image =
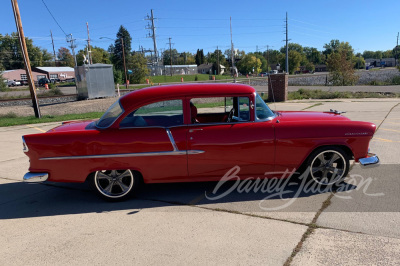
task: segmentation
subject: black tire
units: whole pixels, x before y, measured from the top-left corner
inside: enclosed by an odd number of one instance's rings
[[[128,169],[126,170],[107,170],[97,171],[93,173],[89,176],[89,180],[92,187],[98,196],[105,200],[110,201],[121,201],[126,200],[132,197],[138,188],[141,182],[141,178],[140,175],[133,171]]]
[[[309,171],[309,175],[308,178],[312,180],[321,185],[329,186],[340,183],[347,175],[349,171],[350,164],[349,163],[349,156],[344,150],[339,147],[331,146],[327,146],[319,148],[312,152],[308,159],[306,164],[307,168],[306,171]]]

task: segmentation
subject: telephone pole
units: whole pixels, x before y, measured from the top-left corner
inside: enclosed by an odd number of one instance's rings
[[[269,70],[269,45],[267,45],[267,74]]]
[[[88,62],[89,64],[93,64],[92,59],[91,51],[90,40],[89,29],[88,22],[86,23],[87,27],[87,29],[88,41],[87,39],[88,45]]]
[[[70,49],[71,47],[72,54],[74,58],[75,67],[77,67],[77,63],[75,51],[74,49],[76,48],[75,42],[74,44],[75,38],[74,40],[72,34],[68,34],[70,35],[67,35],[67,42],[71,43],[70,44]]]
[[[171,42],[171,38],[169,38],[169,42],[170,52],[170,74],[172,77],[172,53]]]
[[[399,31],[397,37],[396,51],[395,66],[398,66],[398,56],[399,50],[398,52],[399,48],[398,46],[400,45],[398,44],[399,40]],[[397,58],[397,62],[396,60]]]
[[[236,73],[235,69],[234,54],[233,55],[234,51],[234,47],[232,37],[232,29],[231,16],[230,18],[230,28],[231,44],[231,56],[232,66],[232,70],[234,81],[235,84],[236,82]]]
[[[288,14],[286,11],[286,22],[285,20],[286,24],[286,73],[289,73],[289,64],[288,55],[289,57],[288,53],[289,49],[288,51],[288,40],[289,42],[288,35]]]
[[[123,60],[125,75],[126,87],[128,90],[128,83],[127,74],[126,63],[125,58],[124,43],[123,38],[120,38],[122,46],[123,56]]]
[[[219,50],[217,45],[217,72],[219,76],[220,72],[220,68],[219,57]]]
[[[18,5],[17,0],[11,0],[14,16],[18,34],[19,40],[21,46],[21,50],[24,61],[26,73],[29,85],[31,97],[35,115],[37,118],[41,118],[41,115],[37,98],[35,85],[33,79],[30,63],[28,52],[27,50],[25,38],[23,30],[22,23],[21,19]]]
[[[151,27],[149,24],[146,28],[146,29],[150,29],[152,32],[152,34],[149,34],[148,37],[153,39],[154,50],[155,58],[155,62],[158,63],[159,59],[158,54],[156,41],[156,37],[154,19],[155,19],[153,13],[153,9],[151,9],[151,16],[148,16],[147,14],[147,18],[144,19],[146,20],[150,20],[151,22]]]
[[[52,43],[53,50],[54,58],[55,67],[57,67],[56,56],[54,42],[53,37],[51,29],[50,31],[51,35]]]

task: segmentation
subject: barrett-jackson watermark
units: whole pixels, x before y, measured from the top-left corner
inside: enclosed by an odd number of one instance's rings
[[[309,168],[300,175],[295,182],[291,177],[297,171],[288,169],[283,172],[265,173],[265,178],[256,177],[258,178],[251,177],[241,180],[239,176],[240,166],[234,166],[222,177],[210,194],[204,193],[207,199],[212,201],[219,200],[234,192],[239,193],[257,193],[259,192],[267,194],[259,203],[259,207],[266,211],[270,211],[281,210],[289,206],[295,202],[297,198],[303,194],[319,194],[333,192],[345,192],[343,193],[335,193],[334,196],[343,199],[352,199],[351,192],[356,191],[361,191],[365,195],[373,197],[384,196],[384,193],[368,193],[368,189],[374,179],[370,177],[366,178],[360,175],[352,174],[346,177],[346,182],[339,180],[330,186],[320,184],[308,178],[310,170]],[[264,203],[272,199],[282,199],[282,205],[271,207],[264,207]],[[222,185],[229,185],[229,189],[222,189]]]

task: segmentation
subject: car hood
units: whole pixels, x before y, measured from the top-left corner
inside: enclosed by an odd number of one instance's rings
[[[327,121],[325,120],[334,121],[349,121],[350,119],[342,115],[329,112],[322,112],[300,111],[278,111],[278,119],[282,122],[288,122],[309,121]]]
[[[79,131],[92,129],[96,129],[94,124],[97,119],[96,120],[76,121],[71,121],[63,122],[62,125],[61,125],[49,130],[48,132],[58,132],[75,131]]]

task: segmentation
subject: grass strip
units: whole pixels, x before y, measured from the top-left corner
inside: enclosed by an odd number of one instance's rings
[[[43,115],[40,119],[33,116],[28,116],[24,117],[18,116],[14,113],[11,112],[7,114],[0,115],[0,127],[3,127],[19,125],[33,124],[42,123],[52,122],[65,121],[73,120],[88,119],[93,119],[100,118],[103,112],[94,112],[79,114],[52,115]]]

